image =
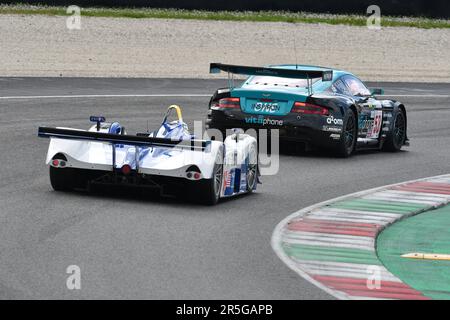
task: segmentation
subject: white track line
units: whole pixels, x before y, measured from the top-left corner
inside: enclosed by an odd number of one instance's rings
[[[334,290],[324,285],[320,282],[312,278],[307,272],[307,270],[302,270],[300,266],[295,261],[290,259],[284,252],[282,246],[282,238],[283,230],[289,221],[303,217],[312,211],[318,209],[335,202],[358,197],[381,191],[385,191],[385,189],[408,183],[433,180],[443,180],[447,181],[449,178],[448,174],[407,181],[379,187],[357,192],[321,202],[297,211],[288,216],[278,223],[272,235],[271,242],[272,247],[278,257],[291,269],[303,278],[324,291],[338,299],[353,299],[356,297],[352,297],[342,292]]]
[[[434,98],[449,98],[450,96],[450,95],[444,94],[385,94],[382,96],[378,96],[378,98],[382,98],[383,96],[392,97],[415,97]]]
[[[38,99],[63,99],[86,98],[115,98],[146,97],[210,97],[212,94],[107,94],[103,95],[97,94],[93,94],[91,95],[48,95],[36,96],[38,95],[30,96],[0,96],[0,100]],[[422,95],[414,94],[386,94],[383,96],[390,97],[413,97],[436,98],[450,98],[450,95],[441,94],[426,94]]]
[[[95,94],[91,95],[63,95],[31,96],[0,96],[0,100],[31,99],[64,99],[85,98],[115,98],[146,97],[210,97],[212,94],[125,94],[121,95],[117,94],[104,95]]]

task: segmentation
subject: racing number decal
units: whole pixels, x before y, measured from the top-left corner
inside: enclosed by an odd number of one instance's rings
[[[375,110],[377,111],[372,111],[372,118],[374,119],[373,122],[372,128],[369,128],[368,132],[367,133],[367,138],[371,138],[376,139],[378,138],[381,130],[382,120],[382,111],[380,110]]]

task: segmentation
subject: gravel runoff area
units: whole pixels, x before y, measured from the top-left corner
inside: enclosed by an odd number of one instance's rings
[[[386,27],[379,30],[373,30],[363,27],[317,24],[302,24],[271,22],[246,22],[150,19],[100,18],[82,17],[81,30],[69,30],[66,26],[66,16],[0,15],[0,76],[75,76],[112,77],[163,77],[210,78],[208,67],[210,62],[257,65],[284,63],[294,63],[324,65],[348,70],[367,80],[430,82],[450,82],[450,64],[448,58],[450,47],[450,29],[424,29],[401,27]],[[295,55],[294,38],[297,49]]]

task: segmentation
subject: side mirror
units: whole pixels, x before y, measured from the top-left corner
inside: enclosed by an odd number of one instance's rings
[[[382,95],[384,94],[384,90],[381,88],[371,88],[370,91],[372,95]]]

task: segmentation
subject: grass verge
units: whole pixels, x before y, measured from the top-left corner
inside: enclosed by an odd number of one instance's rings
[[[338,25],[366,26],[367,17],[362,15],[348,15],[318,14],[299,12],[265,11],[255,12],[246,11],[244,12],[220,11],[215,12],[211,11],[166,9],[142,8],[81,8],[81,16],[98,17],[127,18],[140,18],[183,19],[208,20],[238,21],[273,22],[304,23],[320,23]],[[450,28],[450,20],[435,19],[411,17],[398,17],[382,16],[381,21],[381,27],[413,27],[429,29],[432,28]],[[0,14],[20,14],[22,15],[35,14],[58,16],[67,16],[66,7],[19,5],[0,5]]]

